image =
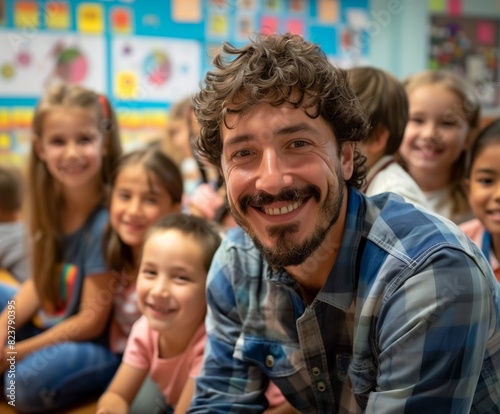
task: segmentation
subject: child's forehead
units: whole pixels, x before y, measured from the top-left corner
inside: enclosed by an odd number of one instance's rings
[[[410,110],[416,106],[421,106],[426,109],[440,109],[448,111],[452,108],[456,110],[457,115],[464,115],[463,106],[463,99],[458,93],[445,85],[438,83],[429,83],[416,88],[408,92],[409,103],[410,105]]]
[[[99,113],[96,107],[84,107],[76,105],[64,106],[66,105],[58,104],[49,107],[45,112],[45,117],[52,115],[57,115],[68,116],[68,115],[88,117],[89,118],[93,118],[97,120]]]
[[[188,260],[193,260],[197,255],[203,251],[203,246],[202,241],[195,237],[194,235],[173,227],[171,228],[157,228],[153,227],[150,231],[146,239],[146,245],[154,246],[157,251],[165,250],[170,252],[175,251],[178,253],[188,252]]]
[[[154,258],[169,265],[185,266],[191,268],[203,268],[205,256],[204,250],[202,242],[191,234],[176,228],[152,228],[145,240],[143,255],[143,259]]]

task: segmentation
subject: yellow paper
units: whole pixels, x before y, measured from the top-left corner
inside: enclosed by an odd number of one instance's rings
[[[137,75],[133,72],[128,71],[124,71],[117,74],[115,82],[116,82],[115,86],[116,96],[121,99],[132,98],[137,97],[138,87],[138,82]]]
[[[339,4],[338,0],[319,0],[318,6],[319,16],[319,21],[326,23],[333,23],[338,21],[339,11]]]
[[[19,1],[14,3],[14,22],[15,26],[19,27],[30,28],[37,28],[39,25],[39,9],[37,3],[33,1]]]
[[[201,5],[201,0],[172,0],[171,7],[172,5],[172,17],[174,21],[181,22],[189,22],[193,23],[200,22],[202,18]]]
[[[212,35],[221,36],[225,36],[227,35],[227,31],[228,25],[226,16],[219,14],[213,14],[212,17],[210,27],[210,31]]]
[[[17,110],[20,124],[23,127],[29,128],[30,127],[32,123],[33,113],[33,109],[29,108],[21,108]]]
[[[428,6],[429,12],[445,12],[446,2],[445,0],[428,0]]]
[[[83,3],[79,5],[77,13],[77,26],[79,31],[83,33],[97,34],[101,34],[104,30],[104,13],[102,5],[99,4]]]
[[[47,28],[56,29],[70,29],[70,13],[68,4],[52,1],[46,4],[46,24]]]
[[[10,127],[9,115],[9,111],[6,109],[1,108],[0,111],[0,129],[9,129]]]
[[[9,134],[5,133],[0,133],[0,150],[2,150],[4,151],[10,148],[11,146],[11,140]]]

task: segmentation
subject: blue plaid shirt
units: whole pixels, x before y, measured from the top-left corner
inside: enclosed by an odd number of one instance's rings
[[[302,300],[295,282],[283,269],[270,269],[245,233],[238,229],[230,233],[217,253],[209,273],[207,298],[209,306],[206,323],[208,335],[203,369],[197,381],[196,394],[189,413],[259,413],[268,406],[263,393],[270,379],[277,384],[290,403],[302,413],[482,413],[500,413],[500,287],[482,253],[454,224],[403,202],[399,196],[384,194],[369,198],[352,189],[349,193],[347,218],[338,257],[323,288],[309,306]]]

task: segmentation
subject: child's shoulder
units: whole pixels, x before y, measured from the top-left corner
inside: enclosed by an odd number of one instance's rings
[[[476,218],[474,218],[459,225],[460,229],[470,238],[474,240],[475,239],[482,236],[485,230],[484,226],[480,220]]]
[[[85,226],[92,231],[92,230],[101,231],[105,227],[108,222],[109,218],[109,212],[107,208],[103,206],[98,206],[90,215]]]

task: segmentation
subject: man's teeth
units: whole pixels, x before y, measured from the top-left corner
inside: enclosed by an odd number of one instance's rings
[[[302,200],[300,200],[296,202],[287,206],[286,206],[279,208],[264,208],[264,212],[269,215],[279,215],[286,214],[298,208],[302,205]]]

